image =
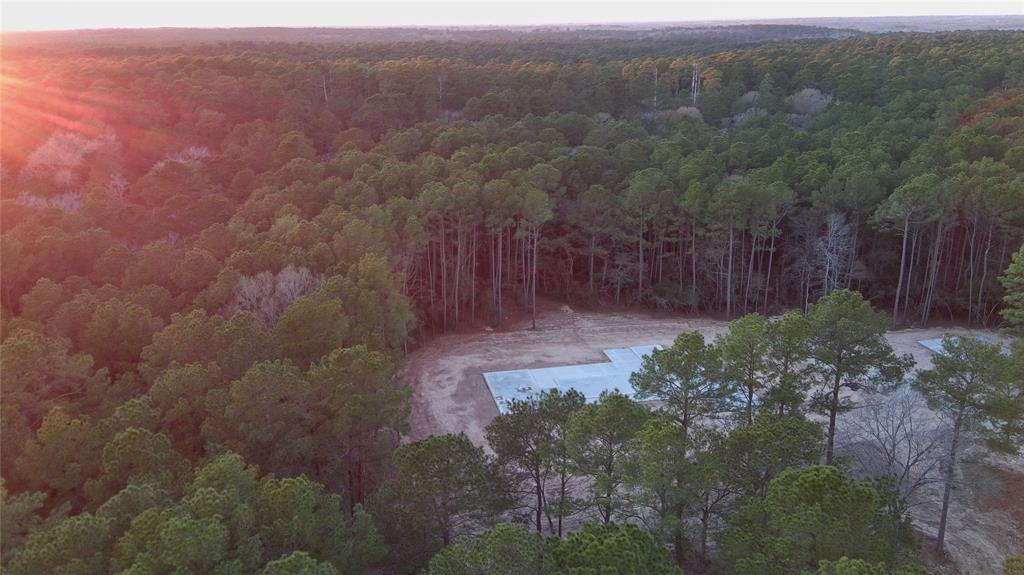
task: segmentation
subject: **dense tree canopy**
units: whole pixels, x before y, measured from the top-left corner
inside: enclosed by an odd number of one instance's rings
[[[1020,31],[870,34],[788,25],[642,31],[465,32],[462,41],[425,41],[410,31],[360,31],[344,41],[276,42],[243,31],[107,32],[4,38],[0,210],[2,568],[12,573],[310,573],[671,573],[689,571],[872,573],[900,568],[906,560],[906,514],[888,504],[883,477],[852,477],[834,464],[838,417],[853,407],[851,389],[877,391],[902,382],[911,365],[885,343],[886,327],[943,322],[1021,329],[1024,220],[1024,37]],[[456,434],[407,441],[411,395],[397,379],[407,350],[442,332],[504,327],[548,298],[582,307],[619,306],[720,316],[732,323],[719,339],[688,331],[644,360],[629,389],[590,400],[566,390],[512,405],[486,429],[486,446]],[[934,408],[1003,451],[1021,445],[1023,351],[955,337],[914,384]],[[961,448],[954,432],[945,469],[948,494]]]

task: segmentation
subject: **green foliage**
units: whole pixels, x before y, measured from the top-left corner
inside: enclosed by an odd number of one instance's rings
[[[633,525],[622,526],[585,524],[580,531],[572,534],[557,545],[553,553],[554,573],[588,575],[606,574],[623,575],[668,575],[681,573],[670,560],[667,552],[649,533]]]
[[[969,336],[956,336],[947,334],[942,341],[943,352],[934,355],[933,368],[918,372],[915,386],[928,401],[930,407],[950,417],[958,430],[975,432],[985,439],[991,449],[1008,453],[1018,453],[1024,437],[1024,355],[1021,344],[1015,344],[1012,355],[1004,355],[1002,345]]]
[[[260,572],[260,575],[338,575],[339,571],[328,562],[319,562],[302,551],[296,551],[275,560],[268,562]]]
[[[890,561],[900,559],[900,550],[906,543],[907,534],[901,530],[893,531],[877,493],[869,484],[853,482],[832,466],[813,466],[800,470],[794,469],[786,470],[770,483],[765,499],[750,497],[742,499],[738,507],[728,518],[721,539],[723,557],[732,565],[737,573],[799,573],[807,566],[813,566],[824,560],[834,560],[846,557],[871,561]]]
[[[860,559],[852,559],[843,557],[835,561],[823,560],[819,564],[816,575],[919,575],[925,572],[912,567],[899,567],[895,568],[882,564],[873,564]]]
[[[551,558],[552,542],[520,526],[512,524],[502,524],[474,537],[462,536],[433,556],[424,574],[429,575],[517,575],[527,573],[540,575],[551,572]]]
[[[300,132],[289,132],[280,138],[273,153],[273,161],[274,165],[280,167],[296,159],[300,159],[313,160],[316,152],[312,144],[306,136]]]
[[[60,305],[66,301],[65,293],[62,285],[44,277],[39,279],[30,291],[20,298],[21,317],[35,321],[44,322],[54,314]]]
[[[211,415],[207,410],[206,399],[208,393],[223,386],[219,370],[215,364],[192,364],[181,366],[175,365],[160,374],[149,390],[148,396],[160,413],[161,428],[168,434],[174,444],[182,453],[194,456],[203,452],[203,425]]]
[[[4,376],[2,408],[2,432],[4,469],[9,471],[11,462],[16,460],[29,436],[42,422],[44,416],[54,407],[60,407],[70,414],[99,411],[105,407],[107,391],[111,385],[105,370],[94,371],[92,357],[71,354],[67,342],[47,337],[39,333],[22,330],[7,337],[0,346],[0,362],[3,366]]]
[[[300,477],[296,478],[278,479],[270,478],[261,480],[253,505],[264,556],[279,557],[291,552],[303,550],[340,568],[347,568],[355,572],[362,572],[385,557],[386,550],[376,531],[361,509],[357,509],[350,523],[344,522],[340,496],[325,492],[324,486]]]
[[[550,575],[587,574],[632,575],[662,574],[666,575],[682,573],[671,562],[664,548],[647,532],[634,525],[618,526],[614,524],[600,525],[585,523],[579,531],[571,534],[564,539],[547,539],[522,527],[510,524],[502,524],[474,537],[463,536],[434,556],[424,573],[431,575],[480,575],[493,573]]]
[[[700,332],[693,331],[679,334],[670,348],[655,351],[649,356],[643,358],[641,369],[630,376],[630,381],[636,391],[638,399],[656,398],[664,400],[668,411],[687,430],[704,416],[725,411],[734,391],[732,387],[722,382],[720,350],[716,346],[706,344]]]
[[[1018,331],[1024,330],[1024,245],[1013,256],[1010,264],[1000,279],[1006,292],[1004,296],[1005,307],[1001,312],[1005,322],[1011,330]]]
[[[395,362],[389,355],[360,346],[336,349],[309,371],[308,378],[321,394],[325,394],[328,413],[340,437],[336,445],[345,446],[342,462],[348,474],[347,491],[351,503],[359,503],[380,479],[385,465],[397,443],[397,435],[406,431],[409,412],[409,391],[394,381]]]
[[[725,470],[724,474],[740,493],[750,496],[765,497],[771,481],[787,469],[803,467],[820,461],[822,447],[822,432],[819,425],[808,421],[800,416],[776,416],[768,414],[760,414],[751,425],[739,427],[730,432],[723,445],[720,456]]]
[[[116,299],[111,299],[97,307],[92,317],[85,326],[81,338],[81,348],[95,359],[98,365],[109,367],[118,372],[137,362],[140,352],[150,341],[152,337],[162,326],[162,322],[141,305],[122,302]]]
[[[586,477],[592,482],[587,498],[582,502],[584,506],[595,511],[602,523],[607,524],[620,513],[628,510],[626,495],[622,487],[625,471],[625,461],[630,443],[641,430],[650,415],[646,408],[618,392],[603,392],[598,402],[586,405],[571,419],[567,435],[568,453],[573,463],[576,474]]]
[[[813,367],[806,362],[809,352],[807,342],[810,334],[811,326],[803,314],[793,311],[785,314],[779,319],[770,323],[767,336],[767,349],[765,361],[768,380],[768,388],[764,395],[762,407],[768,411],[775,411],[781,415],[799,413],[812,381],[811,375]]]
[[[891,221],[901,226],[906,221],[916,224],[928,222],[944,215],[943,210],[948,209],[950,202],[950,191],[946,182],[935,174],[930,173],[915,177],[896,189],[878,208],[874,217],[881,221]]]
[[[320,300],[304,296],[293,302],[285,311],[274,328],[274,338],[283,356],[289,359],[298,366],[306,368],[340,345],[345,341],[348,331],[349,319],[344,315],[342,303],[338,300]]]
[[[153,342],[142,351],[140,371],[149,378],[153,379],[174,363],[185,365],[195,363],[204,364],[215,362],[221,367],[224,376],[228,378],[240,377],[255,362],[276,357],[278,352],[270,333],[252,314],[243,312],[237,313],[227,320],[218,315],[212,316],[201,310],[195,310],[186,315],[176,314],[172,316],[170,324],[153,336]]]
[[[698,501],[717,486],[721,469],[716,458],[711,455],[712,446],[719,440],[718,436],[712,433],[699,433],[687,434],[680,423],[669,417],[657,415],[650,418],[631,442],[624,464],[624,482],[629,494],[627,512],[632,515],[643,517],[648,528],[659,541],[671,542],[677,562],[682,560],[688,549],[686,520]]]
[[[1020,555],[1010,557],[1003,563],[1003,575],[1019,575],[1024,572],[1024,556]]]
[[[449,434],[433,436],[420,441],[402,445],[393,453],[397,479],[389,482],[378,493],[372,508],[395,519],[380,526],[386,538],[396,549],[406,566],[424,566],[433,553],[452,542],[458,536],[497,522],[497,517],[512,506],[510,490],[494,461],[480,447],[474,446],[464,434],[456,435]]]
[[[116,537],[120,537],[130,526],[134,518],[151,508],[162,507],[172,503],[171,495],[168,491],[155,483],[144,483],[129,485],[103,503],[96,511],[96,517],[109,520],[111,534]]]
[[[344,312],[351,320],[350,340],[375,348],[392,350],[402,348],[416,320],[408,301],[401,293],[392,274],[390,265],[385,257],[372,253],[364,254],[346,277],[336,276],[328,279],[322,289],[324,297],[333,297],[342,302]]]
[[[107,572],[107,555],[109,526],[107,520],[96,517],[88,513],[83,513],[64,520],[47,530],[34,533],[28,537],[24,544],[12,553],[5,567],[5,572],[21,575],[55,572],[78,574],[101,574]]]
[[[58,501],[71,500],[81,503],[84,498],[83,487],[86,480],[98,474],[100,466],[99,456],[104,442],[103,436],[90,420],[71,417],[61,409],[55,407],[43,420],[33,437],[27,441],[17,461],[17,468],[26,485],[53,493]]]
[[[300,568],[305,566],[332,572],[342,566],[359,574],[373,568],[387,552],[361,508],[348,520],[342,511],[340,498],[325,491],[325,487],[303,477],[282,479],[267,477],[258,480],[256,470],[234,453],[218,457],[197,471],[180,501],[172,502],[162,497],[151,506],[135,515],[128,529],[118,536],[113,562],[120,569],[160,572],[178,569],[208,572],[256,572],[265,561],[268,569]],[[129,487],[101,509],[101,515],[113,516],[127,509],[121,502],[114,511],[108,507],[114,501],[137,501],[148,496],[139,488],[125,499],[134,487]]]
[[[764,386],[766,366],[766,356],[769,344],[769,321],[761,315],[754,312],[730,323],[728,333],[716,340],[716,345],[720,350],[723,366],[723,379],[736,388],[744,390],[745,400],[745,418],[748,424],[753,422],[755,407],[755,394],[759,393]]]
[[[97,506],[129,485],[153,483],[173,493],[180,491],[182,481],[189,470],[189,463],[172,447],[169,439],[166,435],[132,427],[120,432],[103,448],[100,473],[97,477],[86,482],[85,490],[93,505]]]
[[[556,389],[542,392],[540,396],[523,401],[513,400],[508,407],[508,413],[498,415],[486,428],[486,438],[505,474],[517,485],[522,485],[523,497],[530,497],[534,518],[534,526],[538,532],[542,531],[542,518],[546,515],[550,521],[552,514],[560,521],[570,512],[573,502],[566,490],[570,466],[567,439],[571,419],[583,406],[584,398],[578,391],[570,390],[564,395]]]
[[[285,475],[309,474],[313,477],[337,476],[339,460],[336,448],[328,451],[322,448],[325,438],[339,439],[333,419],[335,412],[323,403],[325,391],[308,380],[300,370],[288,362],[277,361],[256,364],[241,378],[231,383],[227,392],[210,395],[210,410],[219,415],[220,425],[216,426],[217,439],[261,467]]]
[[[220,270],[220,264],[207,250],[199,248],[193,248],[187,252],[176,262],[174,270],[174,279],[177,286],[184,291],[200,291],[216,278]]]
[[[1019,452],[1024,429],[1024,343],[1014,342],[1011,354],[1005,353],[1001,345],[969,336],[953,336],[947,334],[943,339],[943,353],[935,355],[934,368],[919,372],[915,385],[928,401],[930,407],[944,414],[952,420],[954,429],[953,438],[949,450],[946,483],[951,484],[953,471],[960,455],[958,442],[961,431],[972,431],[985,441],[988,447],[994,451],[1013,454]],[[944,519],[949,506],[948,487],[942,513]],[[943,539],[940,532],[939,546]]]
[[[42,522],[39,512],[45,501],[46,497],[45,493],[37,492],[26,492],[13,496],[9,496],[6,487],[0,482],[0,497],[2,497],[3,513],[0,517],[0,551],[6,556],[10,550],[18,547],[26,538],[41,526]]]
[[[870,303],[857,292],[840,289],[819,300],[808,309],[807,315],[810,331],[807,341],[808,356],[814,363],[818,387],[812,402],[816,410],[830,417],[827,437],[826,462],[832,461],[834,447],[836,415],[852,408],[850,401],[839,395],[843,388],[865,386],[876,388],[898,384],[914,362],[908,354],[897,358],[885,337],[888,321],[884,314],[873,309]]]

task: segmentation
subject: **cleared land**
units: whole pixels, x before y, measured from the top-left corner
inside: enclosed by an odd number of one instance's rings
[[[531,330],[529,320],[507,322],[503,330],[453,334],[435,338],[410,355],[402,377],[413,392],[410,441],[435,434],[464,432],[476,444],[484,445],[484,428],[499,413],[483,379],[484,372],[606,361],[602,349],[653,344],[670,345],[679,332],[698,329],[708,340],[727,330],[725,321],[633,312],[596,313],[575,311],[563,306],[546,306],[538,315],[538,330]],[[1024,505],[1015,502],[1024,501],[1024,459],[993,457],[976,448],[963,468],[963,488],[955,490],[946,550],[953,563],[936,562],[935,567],[946,573],[969,572],[981,575],[999,573],[1003,558],[1024,551]],[[994,333],[952,328],[929,328],[892,331],[887,336],[898,353],[911,353],[920,368],[931,367],[932,353],[917,342],[942,336],[946,332],[983,334],[993,338]],[[939,500],[937,486],[922,494],[922,502],[913,509],[915,524],[925,539],[936,532]]]

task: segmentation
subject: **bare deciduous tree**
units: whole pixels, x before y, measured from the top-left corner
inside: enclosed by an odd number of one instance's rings
[[[277,274],[275,282],[276,294],[282,306],[282,310],[300,297],[313,293],[319,289],[323,282],[323,277],[313,274],[309,269],[302,267],[287,266]]]
[[[28,194],[22,194],[18,196],[17,202],[22,205],[33,209],[53,208],[58,209],[66,213],[76,213],[81,208],[82,202],[82,194],[74,192],[66,192],[56,196],[44,197]]]
[[[890,394],[877,396],[873,400],[847,415],[843,427],[847,431],[839,451],[850,458],[853,471],[857,476],[867,478],[890,478],[903,507],[918,503],[913,497],[923,486],[939,481],[943,452],[942,447],[947,440],[948,426],[929,409],[924,398],[907,384]]]
[[[167,156],[155,163],[150,171],[157,171],[164,167],[167,163],[172,162],[185,163],[200,162],[210,156],[211,152],[208,148],[200,146],[190,146],[178,152]]]
[[[299,298],[316,292],[323,283],[323,277],[315,274],[305,267],[288,266],[275,275],[269,271],[260,272],[254,275],[241,277],[235,287],[232,298],[227,307],[227,313],[243,310],[252,312],[268,325],[273,326],[291,303]]]
[[[844,215],[835,213],[829,215],[826,219],[824,234],[818,238],[816,246],[816,262],[821,274],[821,285],[822,295],[826,295],[844,284],[843,280],[848,271],[848,263],[852,246],[852,233]]]
[[[93,138],[64,130],[54,132],[45,142],[29,154],[23,173],[24,175],[51,176],[59,185],[69,185],[75,182],[67,181],[74,177],[73,170],[82,164],[88,155],[102,149],[116,151],[120,149],[120,143],[112,133],[105,133]]]
[[[129,183],[122,174],[118,173],[111,176],[105,187],[106,192],[113,198],[120,202],[124,201],[125,196]]]

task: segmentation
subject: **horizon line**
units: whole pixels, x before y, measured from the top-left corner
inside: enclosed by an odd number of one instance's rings
[[[9,30],[0,29],[0,35],[69,32],[151,31],[168,30],[184,31],[189,30],[215,31],[220,30],[427,30],[478,30],[495,29],[510,30],[558,27],[589,28],[634,26],[648,26],[653,28],[700,24],[733,26],[747,24],[850,20],[935,19],[979,18],[1009,18],[1024,21],[1024,14],[979,14],[962,13],[958,14],[910,14],[896,15],[790,16],[774,18],[700,18],[688,20],[621,20],[594,22],[580,21],[558,21],[533,23],[489,24],[454,23],[450,24],[372,24],[350,25],[246,25],[231,26],[215,25],[211,26],[197,25],[140,25],[70,28],[30,28]]]

